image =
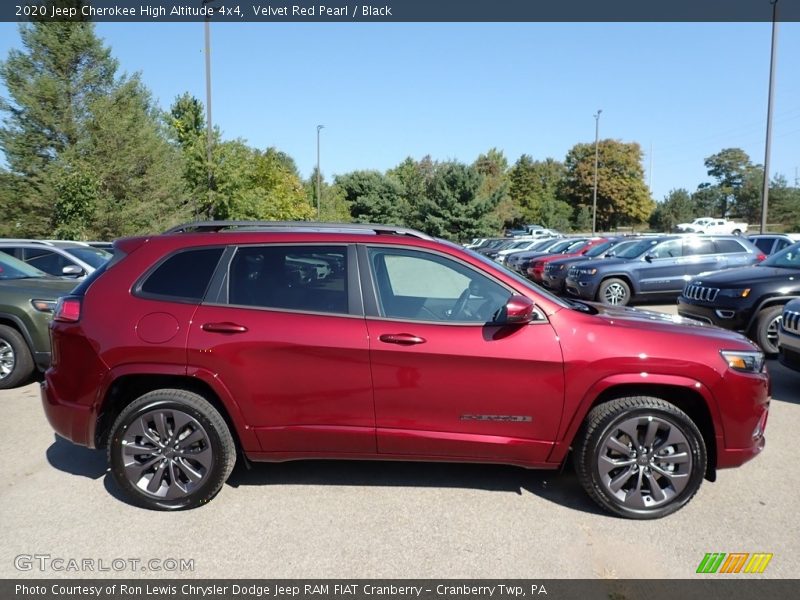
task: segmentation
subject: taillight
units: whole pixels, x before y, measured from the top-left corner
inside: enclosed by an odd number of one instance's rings
[[[80,320],[81,312],[81,299],[77,297],[70,297],[68,296],[59,298],[55,308],[54,319],[55,321],[64,322],[77,322]]]
[[[759,253],[757,256],[757,261],[760,262],[766,259],[767,257],[767,255],[763,253]]]

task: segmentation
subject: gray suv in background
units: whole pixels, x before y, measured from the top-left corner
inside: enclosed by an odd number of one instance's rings
[[[730,235],[677,235],[643,239],[639,242],[602,261],[585,261],[572,265],[569,269],[566,280],[566,289],[569,294],[586,300],[597,301],[609,305],[627,305],[633,300],[670,298],[675,299],[682,291],[687,281],[700,273],[754,264],[766,258],[765,254],[743,237]]]
[[[104,249],[93,247],[86,243],[69,241],[10,240],[6,239],[0,239],[0,251],[12,256],[45,273],[50,275],[75,279],[82,279],[93,272],[111,258],[112,254]]]

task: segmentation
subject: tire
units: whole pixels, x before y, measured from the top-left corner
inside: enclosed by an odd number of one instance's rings
[[[233,469],[236,456],[235,445],[230,431],[222,415],[200,395],[181,389],[163,389],[150,392],[136,399],[121,412],[112,426],[108,454],[112,477],[128,498],[137,505],[153,510],[173,510],[190,509],[207,503],[217,494]],[[143,451],[136,453],[125,448],[134,447]]]
[[[777,338],[778,332],[778,327],[784,306],[778,305],[765,308],[760,311],[756,320],[754,328],[754,339],[766,355],[777,355],[779,351]]]
[[[31,352],[23,336],[15,328],[5,325],[0,325],[0,389],[10,389],[28,381],[35,368]]]
[[[617,278],[610,278],[603,281],[598,288],[597,296],[597,300],[605,305],[612,306],[625,306],[631,301],[631,292],[630,287],[624,280]]]
[[[573,453],[574,464],[580,482],[591,498],[607,511],[623,517],[640,520],[661,518],[675,512],[687,504],[700,488],[706,471],[707,453],[702,435],[693,421],[682,411],[666,401],[652,397],[641,396],[617,399],[597,406],[588,414],[576,438]],[[636,445],[631,444],[633,436],[637,438]],[[651,431],[651,423],[657,424]]]

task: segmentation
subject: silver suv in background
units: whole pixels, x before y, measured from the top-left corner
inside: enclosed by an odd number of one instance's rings
[[[50,275],[78,279],[82,279],[93,272],[111,258],[112,254],[103,249],[94,247],[82,242],[51,240],[38,240],[0,239],[0,251],[12,256]]]

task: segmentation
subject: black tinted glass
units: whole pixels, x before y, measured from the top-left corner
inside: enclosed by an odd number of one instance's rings
[[[202,300],[209,283],[223,250],[219,248],[209,248],[180,252],[170,257],[151,274],[141,287],[141,291],[147,294],[171,297],[190,300]]]
[[[229,281],[229,304],[313,312],[340,313],[347,314],[348,308],[346,248],[341,246],[261,246],[239,248],[231,263]]]
[[[727,239],[721,239],[714,242],[717,248],[717,252],[722,253],[743,253],[747,251],[744,246],[735,240]],[[769,240],[770,244],[772,244],[772,240]],[[765,251],[769,253],[769,250]]]

